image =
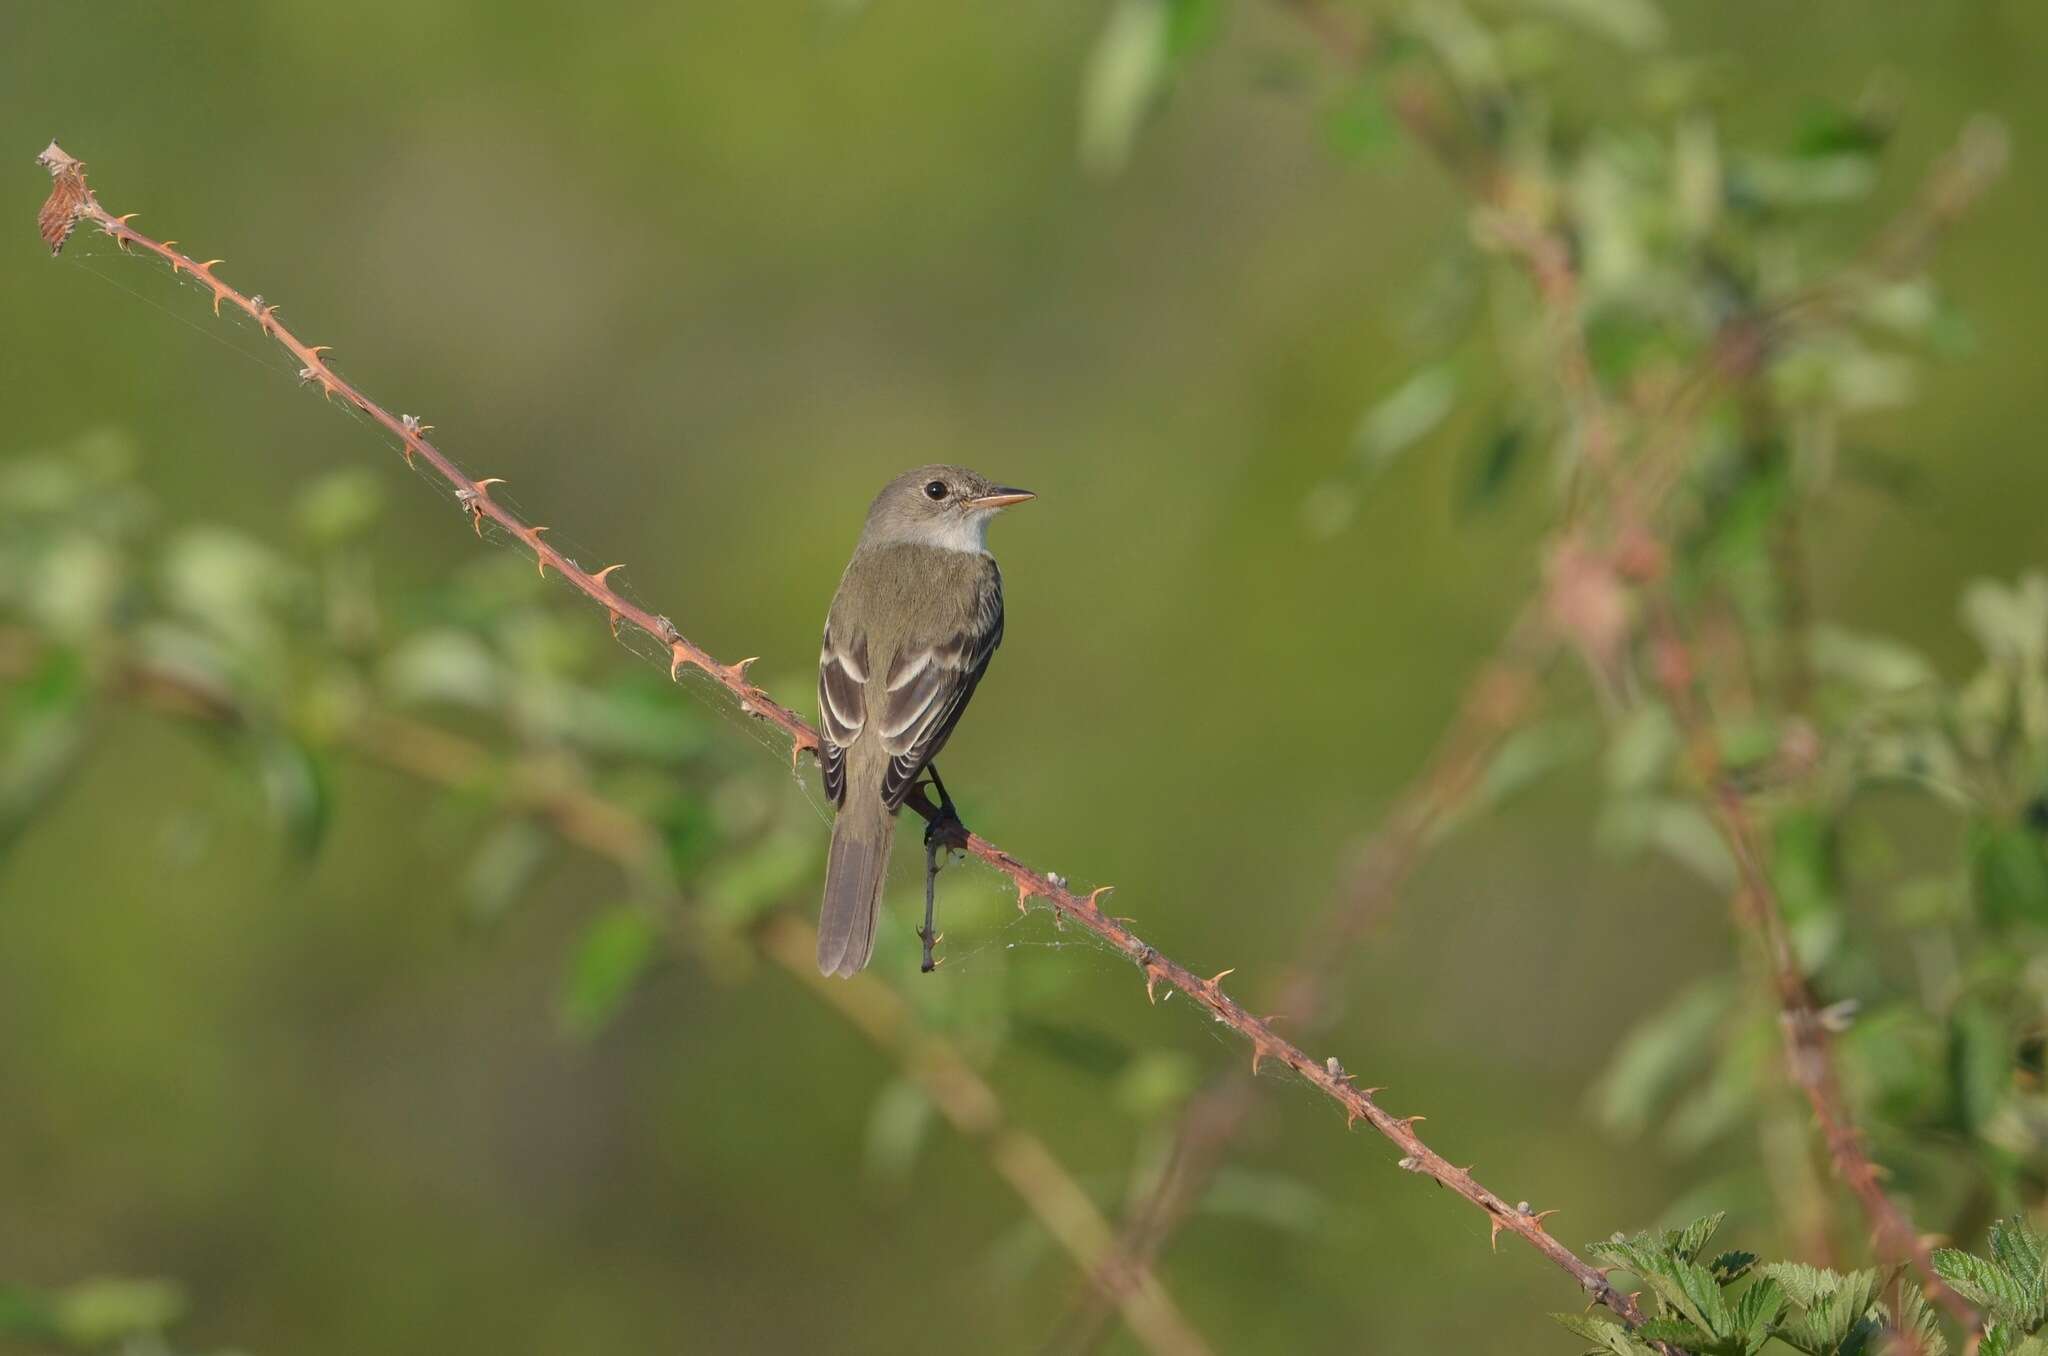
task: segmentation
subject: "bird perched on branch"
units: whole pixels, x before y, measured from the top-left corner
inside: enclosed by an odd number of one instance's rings
[[[987,525],[1000,511],[1035,497],[958,466],[928,465],[899,475],[876,496],[831,606],[823,637],[819,674],[821,758],[826,794],[836,808],[819,927],[818,967],[827,975],[852,976],[869,963],[896,814],[927,772],[942,803],[931,833],[959,823],[932,761],[949,738],[1002,638],[1004,612],[1000,571],[986,548]],[[925,934],[929,954],[931,919],[927,916]]]

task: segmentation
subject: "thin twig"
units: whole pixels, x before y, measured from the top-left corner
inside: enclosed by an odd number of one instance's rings
[[[1317,1060],[1228,995],[1220,984],[1229,969],[1206,978],[1154,948],[1124,922],[1098,908],[1101,890],[1082,897],[975,833],[967,833],[963,849],[1009,878],[1022,910],[1036,901],[1104,942],[1140,969],[1152,998],[1161,984],[1180,994],[1250,1044],[1254,1067],[1269,1059],[1287,1067],[1345,1111],[1348,1125],[1362,1120],[1401,1150],[1400,1167],[1434,1180],[1488,1215],[1494,1238],[1503,1230],[1516,1235],[1572,1278],[1585,1292],[1633,1326],[1643,1321],[1637,1302],[1608,1283],[1605,1274],[1548,1234],[1539,1212],[1522,1211],[1424,1143],[1412,1127],[1420,1117],[1397,1117],[1376,1103],[1371,1090],[1355,1087],[1335,1057]],[[86,184],[83,164],[52,143],[39,159],[56,181],[45,211],[45,237],[54,250],[63,244],[46,227],[52,208],[61,208],[70,223],[91,222],[125,248],[139,248],[205,283],[217,307],[225,302],[244,311],[301,363],[301,380],[358,408],[400,440],[408,461],[419,457],[452,486],[478,529],[489,519],[532,552],[541,574],[552,569],[606,609],[616,624],[631,624],[660,641],[669,650],[672,676],[693,665],[737,697],[742,710],[774,725],[792,739],[792,763],[803,750],[817,751],[820,737],[805,720],[746,679],[749,660],[724,665],[681,636],[673,624],[619,597],[604,581],[609,569],[589,574],[546,543],[541,532],[489,497],[493,479],[473,480],[424,438],[419,420],[394,416],[336,373],[321,348],[305,344],[276,319],[274,307],[260,306],[214,274],[215,261],[203,264],[170,245],[144,235],[104,208]],[[922,794],[907,803],[929,822],[939,810]]]
[[[1111,1243],[1111,1226],[1076,1179],[1036,1135],[1009,1122],[998,1094],[952,1042],[913,1023],[903,1000],[872,974],[850,983],[823,980],[815,968],[815,930],[794,917],[778,913],[747,936],[761,954],[797,979],[898,1063],[958,1132],[984,1149],[990,1162],[1085,1277],[1095,1275]],[[564,841],[612,863],[634,879],[668,879],[666,855],[658,829],[633,812],[558,774],[531,776],[518,764],[505,762],[476,740],[415,719],[371,711],[352,721],[343,734],[345,747],[362,760],[446,790],[508,784],[507,807],[544,823]],[[231,694],[196,680],[190,673],[124,657],[114,666],[109,691],[180,719],[237,726],[246,722]],[[1211,1350],[1155,1275],[1139,1271],[1110,1298],[1147,1350],[1165,1356],[1199,1356]],[[0,627],[0,679],[17,678],[34,670],[40,644],[31,633]]]

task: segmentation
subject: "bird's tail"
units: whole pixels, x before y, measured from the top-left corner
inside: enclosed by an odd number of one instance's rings
[[[819,926],[818,966],[823,974],[850,977],[865,967],[871,955],[878,919],[879,899],[886,877],[892,840],[893,818],[878,795],[858,798],[850,793],[833,826]]]

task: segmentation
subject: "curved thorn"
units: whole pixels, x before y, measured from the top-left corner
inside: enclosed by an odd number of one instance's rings
[[[593,582],[604,588],[609,588],[606,580],[611,573],[623,567],[623,563],[617,563],[605,567],[595,572],[592,576]],[[615,615],[614,630],[616,630],[616,613]]]

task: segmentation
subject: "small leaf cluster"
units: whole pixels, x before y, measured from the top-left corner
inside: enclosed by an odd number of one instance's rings
[[[1605,1312],[1554,1315],[1561,1326],[1592,1343],[1594,1356],[1654,1356],[1659,1347],[1691,1356],[1755,1356],[1760,1352],[1792,1350],[1810,1356],[1871,1356],[1915,1350],[1927,1356],[1946,1356],[1951,1346],[1932,1307],[1899,1267],[1870,1268],[1845,1273],[1792,1262],[1761,1263],[1754,1253],[1730,1250],[1707,1258],[1704,1250],[1725,1217],[1716,1213],[1677,1230],[1652,1231],[1590,1244],[1586,1251],[1610,1267],[1636,1277],[1647,1290],[1649,1318],[1633,1331]],[[1891,1304],[1901,1305],[1896,1322]]]
[[[2048,1340],[2038,1335],[2048,1317],[2048,1253],[2048,1242],[2024,1217],[1995,1222],[1990,1231],[1990,1256],[1986,1258],[1953,1248],[1938,1250],[1932,1258],[1936,1272],[1948,1286],[1980,1308],[1988,1320],[1979,1349],[1980,1356],[2044,1356],[2048,1351]]]

